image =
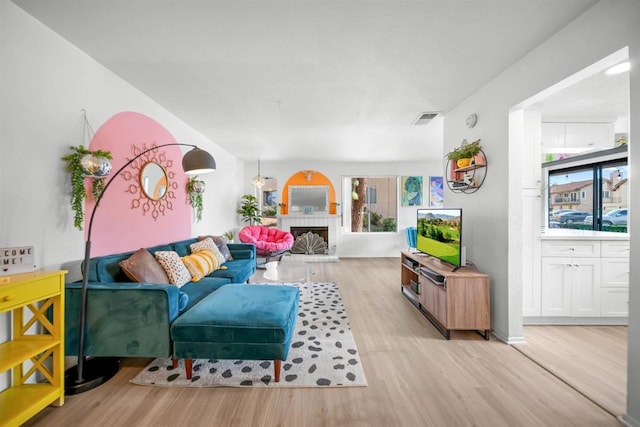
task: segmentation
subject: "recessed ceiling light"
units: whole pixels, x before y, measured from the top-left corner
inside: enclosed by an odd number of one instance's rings
[[[623,62],[611,67],[610,68],[606,70],[606,74],[611,75],[618,74],[629,71],[630,69],[630,62]]]

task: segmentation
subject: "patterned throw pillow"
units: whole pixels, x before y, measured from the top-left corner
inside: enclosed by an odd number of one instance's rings
[[[171,251],[158,251],[153,254],[165,271],[169,279],[170,283],[180,287],[187,283],[191,280],[191,275],[181,260],[177,252]]]
[[[220,252],[220,251],[214,242],[209,236],[203,240],[197,242],[190,245],[191,252],[196,253],[202,250],[206,249],[212,251],[214,255],[218,260],[219,265],[223,264],[226,261],[224,256]]]
[[[195,253],[182,257],[181,259],[191,275],[191,281],[196,282],[213,272],[215,270],[219,268],[219,263],[213,252],[207,249],[205,249]]]
[[[233,260],[233,258],[227,244],[229,241],[226,236],[212,236],[198,236],[198,240],[202,241],[207,238],[211,238],[214,242],[225,259],[225,261]]]

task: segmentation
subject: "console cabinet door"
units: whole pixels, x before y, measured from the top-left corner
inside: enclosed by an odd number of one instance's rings
[[[426,311],[432,314],[443,326],[447,327],[447,293],[440,287],[433,284],[426,279],[421,289],[422,297],[421,301]]]

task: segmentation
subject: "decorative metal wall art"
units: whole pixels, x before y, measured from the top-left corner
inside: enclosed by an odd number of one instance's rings
[[[164,215],[166,210],[173,210],[173,200],[176,199],[175,190],[179,187],[175,179],[175,173],[172,169],[174,160],[168,159],[165,150],[155,149],[141,156],[131,164],[131,168],[122,172],[122,177],[130,183],[126,191],[135,196],[131,203],[131,210],[141,208],[143,216],[149,213],[155,221],[159,215]],[[131,150],[134,157],[147,150],[154,147],[157,143],[152,143],[149,147],[145,144],[140,147],[132,145]]]

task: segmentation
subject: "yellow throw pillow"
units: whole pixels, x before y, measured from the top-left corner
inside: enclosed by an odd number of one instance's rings
[[[191,275],[191,281],[196,282],[213,272],[215,270],[219,268],[219,261],[211,250],[203,249],[198,252],[182,257],[181,260]]]

